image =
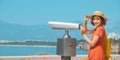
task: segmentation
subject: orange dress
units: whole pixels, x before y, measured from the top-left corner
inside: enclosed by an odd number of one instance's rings
[[[99,39],[95,45],[96,46],[90,47],[90,48],[88,56],[85,60],[105,60],[105,56],[103,47],[104,37],[105,39],[104,35],[105,37],[105,31],[103,26],[100,26],[96,28],[94,33],[92,35],[92,41],[94,36],[95,35],[99,36]]]

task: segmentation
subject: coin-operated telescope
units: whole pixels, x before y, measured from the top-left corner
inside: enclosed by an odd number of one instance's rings
[[[81,24],[76,23],[72,23],[62,22],[57,22],[49,21],[48,24],[50,24],[53,29],[69,29],[67,30],[72,29],[80,29]]]
[[[64,34],[63,38],[57,38],[57,50],[56,54],[59,55],[61,55],[61,60],[71,60],[71,56],[76,56],[76,38],[71,38],[69,34],[69,30],[75,30],[76,28],[76,30],[80,29],[81,24],[75,23],[59,22],[56,22],[50,21],[49,20],[48,25],[49,23],[53,30],[54,29],[65,30],[65,36]]]

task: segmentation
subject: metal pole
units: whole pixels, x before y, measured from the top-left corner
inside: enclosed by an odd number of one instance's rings
[[[63,38],[70,38],[69,31],[69,29],[65,29],[65,36],[64,34]]]
[[[61,60],[71,60],[71,56],[61,56]]]
[[[69,31],[69,29],[65,29],[65,36],[64,34],[63,38],[70,38]],[[71,60],[71,56],[61,56],[61,60]]]

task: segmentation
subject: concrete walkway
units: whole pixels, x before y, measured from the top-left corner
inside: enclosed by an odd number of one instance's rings
[[[61,60],[61,56],[57,55],[44,55],[38,56],[40,55],[36,56],[38,55],[34,56],[0,56],[0,60]],[[85,56],[86,57],[88,56],[86,55],[78,55],[70,58],[72,59],[70,60],[83,60]],[[120,55],[112,55],[112,60],[120,60]]]

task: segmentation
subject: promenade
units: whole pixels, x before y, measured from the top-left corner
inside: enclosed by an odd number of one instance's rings
[[[57,55],[37,55],[33,56],[0,56],[0,60],[61,60],[61,56]],[[86,55],[78,55],[70,58],[72,59],[70,60],[83,60],[85,56],[86,57],[88,56]],[[120,55],[112,55],[112,60],[120,60]]]

